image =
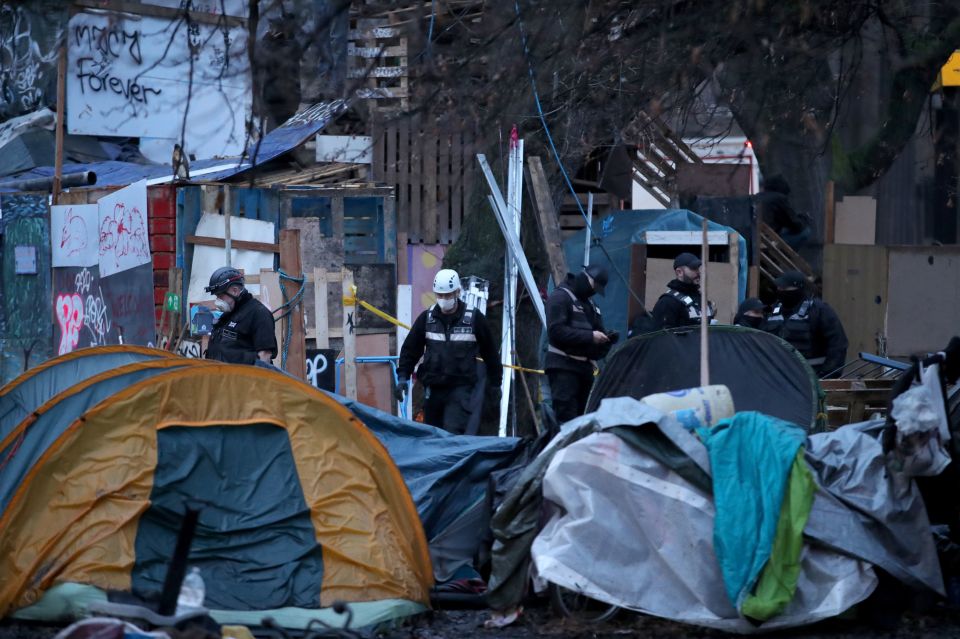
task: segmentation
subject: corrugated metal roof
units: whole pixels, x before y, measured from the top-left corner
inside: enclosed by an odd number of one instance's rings
[[[282,125],[265,135],[258,148],[251,148],[245,158],[256,152],[255,164],[243,158],[223,158],[192,162],[190,166],[191,179],[199,181],[216,181],[231,177],[272,160],[304,143],[323,129],[336,117],[345,111],[349,105],[348,100],[337,100],[317,104],[294,116]],[[97,174],[96,186],[123,186],[145,179],[155,184],[172,181],[172,167],[165,165],[148,165],[116,161],[108,161],[86,164],[64,163],[63,174],[92,171]],[[0,181],[0,190],[4,190],[4,182],[34,178],[53,177],[55,170],[53,166],[38,167]]]

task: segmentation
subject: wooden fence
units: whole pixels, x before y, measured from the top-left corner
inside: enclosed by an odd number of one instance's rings
[[[459,236],[466,206],[476,178],[477,171],[472,140],[462,133],[438,133],[434,130],[425,130],[417,117],[377,123],[374,129],[373,176],[375,180],[394,186],[396,190],[397,224],[398,244],[403,245],[407,243],[446,244],[454,242]]]

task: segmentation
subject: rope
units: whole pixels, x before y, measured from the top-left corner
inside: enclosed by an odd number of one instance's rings
[[[300,277],[294,277],[279,269],[278,271],[281,282],[285,280],[291,281],[299,283],[299,290],[290,300],[286,300],[287,295],[285,287],[281,285],[281,291],[285,301],[277,310],[284,308],[289,306],[288,310],[275,318],[275,322],[289,316],[302,301],[305,289],[306,277],[301,271]],[[281,369],[287,370],[287,364],[289,345],[292,339],[292,321],[287,321],[286,336],[282,339],[281,356]]]
[[[536,84],[535,74],[528,45],[527,36],[521,14],[519,0],[514,0],[517,22],[521,38],[521,42],[528,68],[528,72],[537,113],[551,150],[567,186],[575,201],[582,217],[588,222],[586,213],[574,188],[557,149],[544,113],[540,100]],[[644,302],[633,289],[627,279],[617,266],[599,237],[594,237],[593,240],[606,257],[610,265],[616,274],[623,282],[630,295],[640,304],[641,308],[645,308]]]

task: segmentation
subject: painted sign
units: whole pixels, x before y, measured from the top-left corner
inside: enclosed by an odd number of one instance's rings
[[[153,274],[151,265],[142,265],[107,278],[102,278],[97,267],[71,267],[54,269],[53,282],[54,287],[55,349],[61,355],[83,347],[117,344],[153,345],[156,335],[153,295]]]
[[[67,2],[58,8],[50,4],[3,2],[0,6],[0,122],[5,122],[12,118],[55,103],[56,85],[57,48],[66,16]]]
[[[98,201],[99,263],[100,277],[105,277],[151,262],[148,233],[146,180],[143,180],[105,196]]]
[[[106,12],[76,14],[71,17],[67,31],[68,53],[67,91],[69,133],[134,137],[167,138],[172,142],[180,139],[182,126],[188,153],[202,159],[219,155],[238,155],[243,148],[252,92],[248,58],[246,53],[247,31],[243,27],[212,24]]]
[[[335,372],[335,362],[337,357],[338,351],[331,349],[306,349],[306,377],[308,382],[315,387],[332,392],[334,392],[336,379]]]
[[[85,205],[59,205],[51,206],[51,225],[52,265],[57,268],[70,266],[87,267],[97,265],[99,260],[99,221],[97,204]]]

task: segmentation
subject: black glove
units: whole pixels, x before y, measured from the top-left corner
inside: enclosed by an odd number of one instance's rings
[[[612,330],[604,332],[608,338],[611,345],[616,344],[619,339],[619,332],[615,330]]]
[[[394,391],[394,396],[397,402],[403,402],[404,400],[407,389],[408,380],[405,378],[399,378],[396,387]]]

